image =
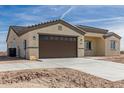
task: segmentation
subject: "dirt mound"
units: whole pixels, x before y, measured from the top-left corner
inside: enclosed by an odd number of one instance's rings
[[[93,76],[89,74],[83,73],[75,70],[62,68],[60,69],[44,69],[32,70],[28,70],[12,72],[8,72],[0,73],[0,87],[54,87],[52,88],[61,87],[61,88],[63,87],[67,88],[76,87],[88,88],[90,87],[94,88],[92,87],[124,87],[124,81],[112,82]]]

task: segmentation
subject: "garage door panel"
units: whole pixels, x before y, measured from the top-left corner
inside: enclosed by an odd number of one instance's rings
[[[72,37],[74,38],[68,37],[64,37],[60,36],[62,37],[57,36],[57,38],[53,36],[52,37],[52,41],[50,38],[51,36],[47,36],[46,40],[45,37],[40,36],[40,42],[39,40],[40,48],[39,50],[40,54],[40,58],[47,58],[58,57],[62,58],[60,57],[76,57],[77,53],[77,43],[76,38]]]

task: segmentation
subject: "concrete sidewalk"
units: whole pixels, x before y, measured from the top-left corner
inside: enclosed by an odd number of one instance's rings
[[[97,60],[82,58],[58,58],[56,59],[42,59],[39,61],[28,61],[21,63],[16,63],[4,64],[0,64],[0,71],[10,71],[19,70],[30,69],[47,68],[70,68],[84,72],[89,73],[89,74],[97,76],[108,80],[113,81],[123,80],[124,78],[124,64],[117,63],[106,61]]]

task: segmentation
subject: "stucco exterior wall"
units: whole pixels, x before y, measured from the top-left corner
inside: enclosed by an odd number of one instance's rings
[[[105,34],[97,33],[86,32],[85,36],[90,37],[98,37],[103,38],[103,35]]]
[[[24,57],[29,58],[29,54],[28,47],[25,52],[24,48],[24,44],[23,46],[24,43],[24,40],[28,41],[27,42],[27,48],[29,44],[29,40],[28,36],[29,38],[28,34],[26,34],[20,37],[18,36],[17,35],[12,29],[10,29],[9,38],[8,36],[7,44],[7,48],[16,48],[16,55],[17,57],[26,58]],[[25,53],[26,51],[26,55]]]
[[[29,49],[28,48],[30,39],[29,41],[29,35],[27,34],[24,35],[22,35],[19,40],[19,45],[20,53],[19,54],[21,58],[27,58],[28,60],[29,56]],[[27,44],[26,51],[24,48],[24,40],[26,40]]]
[[[106,38],[105,41],[105,55],[108,56],[116,55],[120,55],[120,39],[117,38],[113,36]],[[114,50],[113,51],[110,47],[111,42],[110,44],[111,40],[115,40],[116,42],[116,49]]]
[[[18,37],[15,32],[11,29],[10,30],[9,36],[7,42],[7,47],[10,48],[15,48],[14,43],[13,45],[14,41],[15,40],[17,44],[18,38]]]
[[[9,33],[8,40],[7,40],[7,50],[8,48],[16,48],[16,51],[17,51],[16,55],[18,56],[18,49],[17,49],[19,45],[19,38],[17,35],[11,28]],[[7,51],[8,51],[8,50]]]
[[[102,36],[102,38],[97,38],[96,43],[97,41],[96,45],[97,44],[96,52],[96,56],[105,56],[105,40]]]

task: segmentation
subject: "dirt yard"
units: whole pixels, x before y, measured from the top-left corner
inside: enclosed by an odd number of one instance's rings
[[[121,56],[114,56],[102,57],[90,57],[93,59],[103,60],[116,62],[119,63],[123,63],[124,65],[124,54],[119,55]]]
[[[75,70],[63,68],[61,68],[56,69],[44,69],[26,70],[21,71],[5,72],[0,72],[0,87],[5,87],[10,88],[12,87],[17,88],[15,87],[22,88],[41,88],[45,87],[50,88],[77,88],[75,87],[82,88],[98,88],[100,87],[105,88],[109,88],[120,87],[120,88],[124,87],[124,80],[122,81],[113,82],[96,77],[92,75],[80,72]]]

